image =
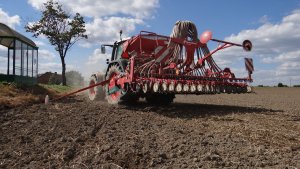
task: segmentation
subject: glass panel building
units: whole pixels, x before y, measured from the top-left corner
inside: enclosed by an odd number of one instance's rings
[[[0,51],[2,51],[0,54],[1,69],[0,70],[0,81],[4,81],[21,83],[30,84],[37,84],[38,66],[38,48],[34,42],[23,35],[17,32],[3,23],[0,23]],[[6,56],[4,56],[4,52],[5,46],[7,49]],[[6,70],[4,69],[6,64]]]

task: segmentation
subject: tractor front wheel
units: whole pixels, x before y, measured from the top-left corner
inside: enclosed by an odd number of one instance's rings
[[[136,94],[132,92],[129,85],[125,83],[123,87],[117,84],[117,81],[118,77],[122,72],[121,68],[117,65],[112,65],[108,70],[106,77],[106,79],[110,79],[108,83],[105,87],[106,93],[106,98],[109,104],[117,104],[121,102],[126,103],[132,103],[136,102],[139,98]]]
[[[108,102],[108,103],[113,104],[117,104],[119,102],[122,95],[122,90],[119,85],[117,85],[116,81],[117,77],[121,72],[120,68],[116,65],[114,65],[109,68],[106,76],[106,80],[110,79],[108,83],[105,87],[106,98]]]

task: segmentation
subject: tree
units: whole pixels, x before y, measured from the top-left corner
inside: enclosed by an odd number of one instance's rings
[[[44,9],[41,11],[42,15],[41,19],[37,22],[32,24],[27,24],[25,27],[26,31],[34,33],[33,37],[38,37],[39,35],[43,35],[47,37],[50,43],[54,46],[56,51],[58,51],[61,60],[62,68],[62,79],[63,85],[66,85],[66,75],[65,77],[66,67],[65,58],[68,50],[79,40],[85,38],[87,39],[86,31],[85,27],[85,23],[82,16],[78,12],[71,20],[71,16],[66,13],[62,8],[62,6],[57,2],[53,2],[53,0],[49,0],[48,2],[44,3]]]

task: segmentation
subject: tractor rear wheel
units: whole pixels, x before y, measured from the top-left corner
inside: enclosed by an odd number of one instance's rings
[[[88,96],[91,101],[96,100],[101,100],[105,98],[105,95],[102,87],[100,86],[96,86],[94,87],[89,89],[88,92]],[[94,85],[97,83],[101,82],[103,80],[103,76],[101,79],[100,75],[93,74],[90,78],[89,82],[89,86]]]
[[[175,94],[172,93],[172,94],[155,93],[154,93],[153,93],[146,95],[146,100],[149,104],[162,105],[167,105],[173,102],[174,98],[175,98]]]

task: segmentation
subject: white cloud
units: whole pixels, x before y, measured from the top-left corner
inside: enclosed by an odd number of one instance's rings
[[[1,22],[13,28],[15,28],[16,25],[20,25],[20,17],[18,15],[10,16],[8,16],[10,15],[1,9],[3,8],[0,8],[0,22]]]
[[[51,71],[52,72],[60,72],[61,70],[61,63],[53,62],[40,62],[39,65],[39,71],[40,73],[45,72]]]
[[[112,17],[104,19],[100,18],[95,18],[93,22],[89,23],[86,24],[86,28],[87,32],[86,32],[89,38],[84,42],[86,43],[81,45],[84,45],[89,44],[102,43],[111,43],[117,40],[119,40],[119,31],[122,30],[124,34],[122,38],[129,36],[130,33],[134,31],[137,24],[143,24],[143,21],[139,19],[131,18]]]
[[[61,74],[62,68],[61,63],[57,62],[39,62],[39,74],[47,72],[56,72],[60,74]],[[72,65],[68,65],[68,64],[66,65],[67,71],[74,69],[74,66]]]
[[[231,41],[241,42],[246,39],[250,39],[253,43],[254,49],[253,47],[253,52],[263,57],[267,55],[272,55],[272,56],[280,54],[284,52],[289,52],[294,50],[298,48],[300,40],[300,11],[294,11],[293,13],[283,18],[281,22],[277,24],[266,23],[256,29],[250,30],[246,30],[242,31],[236,35],[232,35],[225,39]],[[239,52],[234,55],[237,56],[242,52]]]
[[[277,56],[273,57],[268,57],[262,58],[262,62],[265,63],[269,64],[272,63],[283,63],[287,61],[292,62],[300,62],[300,50],[295,50],[297,51],[286,52],[288,53],[283,53]]]
[[[7,64],[7,57],[4,57],[0,56],[0,61],[1,63],[5,63],[6,66]]]
[[[6,74],[7,72],[7,48],[3,46],[0,45],[0,74]]]
[[[60,0],[59,3],[73,13],[77,12],[84,16],[91,17],[92,21],[86,23],[86,27],[88,38],[86,42],[80,44],[81,46],[88,47],[96,43],[105,42],[113,42],[119,39],[119,31],[122,29],[125,37],[130,35],[134,30],[135,32],[136,25],[140,25],[144,24],[144,19],[151,18],[154,10],[159,6],[159,0],[122,0],[118,1],[104,0],[100,1],[88,0],[75,0],[71,3],[66,0]],[[43,4],[47,0],[28,0],[28,3],[34,7],[39,10],[43,8]]]
[[[54,53],[53,52],[46,49],[39,49],[39,74],[47,72],[56,72],[60,74],[61,74],[62,70],[62,65],[59,58],[58,54]],[[69,71],[74,69],[75,67],[74,65],[66,63],[66,71]]]
[[[151,17],[153,10],[159,6],[159,0],[146,0],[148,1],[140,0],[117,0],[119,1],[111,0],[103,0],[99,1],[91,0],[73,0],[71,4],[69,0],[60,0],[59,3],[63,4],[63,6],[74,13],[78,12],[79,13],[84,16],[93,17],[99,17],[110,16],[118,14],[129,15],[135,18],[142,18]],[[42,9],[43,5],[46,1],[47,0],[28,0],[28,3],[37,9]]]
[[[4,56],[0,55],[0,74],[6,74],[7,72],[7,56]]]
[[[269,70],[263,69],[261,70],[256,70],[254,74],[253,75],[253,79],[254,79],[256,84],[258,85],[262,84],[264,85],[269,84],[267,85],[271,84],[274,85],[280,82],[280,80],[277,76],[276,78],[276,72],[273,70]]]
[[[273,70],[267,70],[263,69],[265,70],[257,70],[253,75],[254,80],[255,78],[255,82],[257,85],[261,84],[266,85],[277,86],[277,84],[281,82],[282,83],[286,85],[295,85],[299,84],[300,80],[300,79],[299,75],[293,75],[289,74],[289,76],[285,76],[283,72],[283,74],[277,74],[279,73]],[[298,71],[299,73],[299,70]]]
[[[102,54],[100,49],[95,49],[92,55],[90,56],[89,57],[87,64],[90,65],[98,65],[99,67],[99,64],[102,64],[106,62],[107,61],[105,60],[110,58],[110,54],[106,53],[107,54]]]
[[[0,52],[7,51],[7,47],[0,45]]]
[[[88,57],[88,60],[85,66],[84,70],[82,74],[85,78],[89,78],[91,74],[99,72],[104,73],[107,66],[106,61],[106,59],[110,59],[111,55],[111,53],[110,55],[111,50],[107,48],[106,54],[102,54],[101,51],[101,49],[96,49],[92,52],[94,53]]]
[[[300,69],[296,67],[300,66],[300,52],[299,48],[300,40],[300,10],[295,10],[289,15],[283,18],[280,23],[273,24],[268,22],[255,29],[244,30],[238,33],[225,38],[225,40],[233,42],[242,43],[246,39],[252,40],[253,45],[253,49],[250,53],[241,51],[241,48],[235,47],[229,48],[217,54],[216,58],[220,60],[225,60],[229,61],[233,64],[239,59],[246,57],[254,57],[259,60],[259,62],[266,64],[267,67],[276,67],[272,70],[268,70],[268,75],[273,75],[270,78],[276,79],[287,78],[282,76],[292,77],[296,76],[300,77]],[[261,78],[266,80],[267,77],[259,76],[256,78]],[[258,72],[254,72],[255,75]],[[260,79],[254,79],[259,81]],[[269,71],[273,72],[272,74]],[[265,18],[264,16],[261,18]]]
[[[42,59],[47,60],[45,61],[50,61],[54,60],[55,56],[55,54],[49,51],[44,49],[40,49],[39,52],[39,58]]]
[[[33,42],[35,43],[35,44],[40,47],[41,46],[46,46],[46,45],[43,41],[39,41],[37,40]]]
[[[1,73],[5,74],[7,71],[7,48],[3,46],[0,45],[0,75]]]
[[[28,0],[28,3],[35,8],[39,10],[43,8],[43,3],[44,3],[48,0]]]
[[[291,61],[283,63],[277,68],[276,73],[276,75],[279,76],[298,76],[300,79],[300,62],[289,62]]]
[[[263,23],[264,24],[269,22],[269,17],[266,15],[262,16],[259,20],[259,23]]]
[[[53,53],[53,52],[46,49],[39,49],[39,74],[47,72],[58,72],[60,75],[62,70],[62,65],[60,61],[60,59],[57,53]],[[67,64],[66,67],[66,71],[68,71],[74,69],[74,66],[69,64]]]

